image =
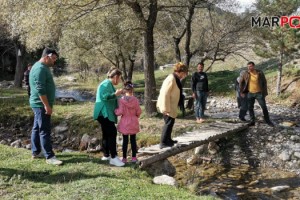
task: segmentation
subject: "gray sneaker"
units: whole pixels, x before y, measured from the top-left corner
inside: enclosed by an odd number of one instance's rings
[[[40,154],[34,155],[33,153],[32,158],[33,159],[45,158],[44,157],[44,156],[42,152],[38,153]]]
[[[57,159],[56,156],[51,157],[50,159],[46,159],[46,163],[48,164],[57,165],[61,165],[63,162]]]

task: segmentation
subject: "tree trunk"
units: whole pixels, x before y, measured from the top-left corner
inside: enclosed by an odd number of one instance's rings
[[[282,72],[283,58],[283,54],[281,51],[280,56],[280,62],[278,67],[277,80],[276,91],[276,95],[279,96],[281,92],[281,88],[280,90],[281,86]]]
[[[127,81],[128,78],[126,68],[126,62],[122,52],[120,54],[122,65],[121,64],[122,67],[123,75],[122,75],[125,81]]]
[[[15,46],[16,56],[16,66],[14,80],[14,86],[17,87],[21,88],[22,87],[22,83],[24,70],[23,63],[24,53],[25,53],[23,45],[22,45],[17,41]]]
[[[185,55],[186,59],[185,63],[189,68],[190,61],[192,54],[191,56],[190,46],[190,42],[192,34],[191,27],[193,15],[194,15],[195,3],[191,3],[191,4],[188,9],[186,24],[186,34],[185,51]]]
[[[175,53],[175,57],[177,62],[181,62],[181,55],[179,46],[180,40],[179,38],[173,37],[174,45]]]
[[[132,81],[133,70],[134,68],[135,59],[133,57],[135,57],[135,55],[134,55],[131,57],[129,54],[130,67],[129,65],[128,74],[128,80],[131,81]]]
[[[156,112],[156,108],[155,103],[151,100],[155,99],[156,90],[156,86],[154,72],[155,67],[154,60],[154,45],[153,30],[156,22],[158,10],[157,0],[149,0],[147,6],[146,6],[148,10],[144,12],[149,14],[145,15],[143,11],[144,7],[139,1],[133,1],[125,0],[124,2],[130,7],[131,7],[138,20],[139,20],[143,30],[144,62],[145,89],[144,96],[145,107],[145,111],[147,116],[151,116],[152,113]]]
[[[153,27],[151,28],[147,28],[147,29],[144,33],[143,37],[144,47],[144,67],[145,87],[144,98],[146,115],[150,117],[152,113],[156,112],[156,108],[155,103],[151,100],[155,99],[156,89],[156,85],[154,73],[155,66],[154,65],[154,44],[153,31]]]
[[[176,61],[179,62],[181,62],[181,54],[180,50],[179,45],[181,41],[181,40],[185,34],[186,33],[186,29],[185,28],[179,37],[174,37],[173,35],[173,37],[175,52]]]

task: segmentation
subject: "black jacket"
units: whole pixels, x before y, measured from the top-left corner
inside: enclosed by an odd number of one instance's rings
[[[202,91],[207,92],[209,91],[208,86],[208,81],[207,74],[204,72],[196,72],[192,75],[191,82],[191,88],[194,94],[197,91]]]

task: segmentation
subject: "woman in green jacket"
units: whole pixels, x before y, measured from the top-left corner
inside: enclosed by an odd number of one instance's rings
[[[115,125],[117,122],[117,117],[113,111],[118,107],[117,98],[119,96],[122,94],[122,89],[115,89],[113,85],[118,85],[121,81],[121,77],[122,73],[119,69],[115,68],[111,68],[107,74],[108,78],[100,83],[97,90],[96,99],[94,110],[94,119],[100,123],[102,130],[103,138],[103,142],[104,156],[101,160],[109,160],[111,165],[120,166],[118,167],[124,166],[124,163],[118,158],[116,148],[116,144],[117,130]]]

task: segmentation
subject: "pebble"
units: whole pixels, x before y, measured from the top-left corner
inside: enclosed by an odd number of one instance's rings
[[[290,188],[290,186],[286,185],[282,186],[276,186],[271,188],[272,191],[275,192],[281,192],[282,191]]]

